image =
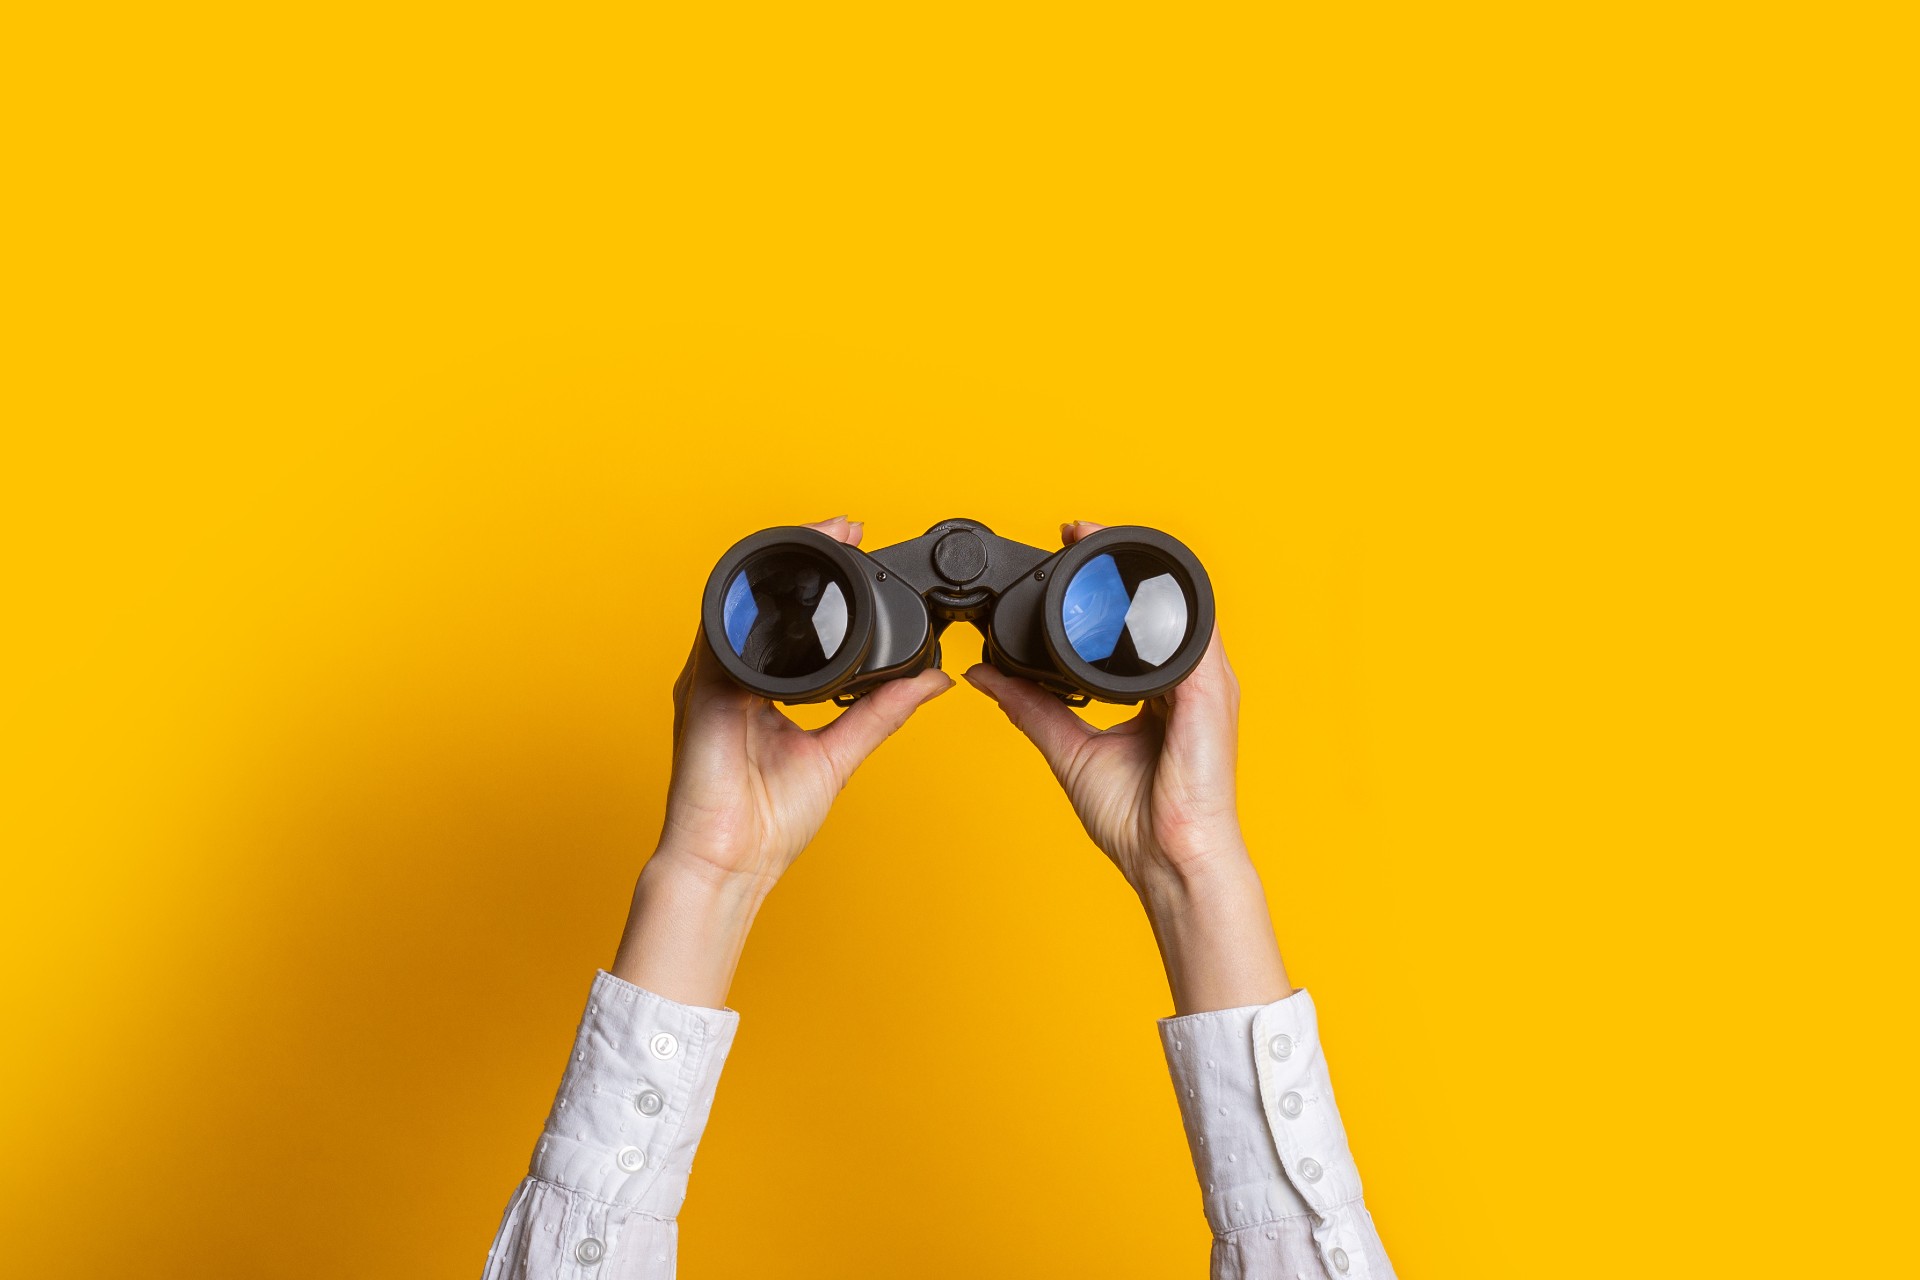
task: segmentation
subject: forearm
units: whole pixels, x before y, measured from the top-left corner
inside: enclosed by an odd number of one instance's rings
[[[678,1211],[738,1018],[724,1007],[730,982],[766,886],[754,878],[731,875],[663,850],[643,868],[614,964],[595,978],[554,1104],[524,1180],[509,1203],[490,1253],[485,1280],[551,1280],[583,1274],[619,1275],[637,1280],[671,1280],[676,1268]]]
[[[1286,973],[1260,879],[1243,844],[1234,838],[1188,873],[1161,871],[1144,876],[1136,888],[1159,945],[1177,1015],[1269,1004],[1293,992]]]
[[[723,1007],[750,928],[771,883],[757,878],[726,873],[664,848],[646,863],[636,885],[627,924],[609,972],[623,980],[680,1003],[711,1008]]]
[[[1275,1280],[1319,1274],[1338,1280],[1392,1280],[1393,1270],[1362,1200],[1360,1181],[1336,1107],[1310,995],[1292,988],[1283,964],[1258,874],[1237,834],[1200,858],[1184,860],[1184,875],[1164,870],[1136,885],[1159,944],[1178,1014],[1160,1022],[1161,1035],[1214,1239],[1211,1274],[1229,1280]]]

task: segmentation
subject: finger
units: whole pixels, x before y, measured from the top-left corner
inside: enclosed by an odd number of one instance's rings
[[[831,519],[812,523],[804,526],[819,531],[844,543],[857,546],[860,542],[864,532],[864,523],[860,521],[853,521],[843,514]]]
[[[1220,630],[1217,624],[1210,636],[1208,646],[1192,672],[1165,696],[1170,708],[1200,704],[1217,705],[1229,711],[1238,708],[1239,683],[1226,654]]]
[[[972,685],[994,699],[1016,728],[1032,740],[1057,775],[1063,774],[1075,753],[1088,738],[1099,733],[1064,704],[1033,682],[1008,675],[983,662],[969,669],[964,676]]]
[[[1088,521],[1071,521],[1063,523],[1060,527],[1061,537],[1063,546],[1070,546],[1081,539],[1106,527],[1105,525]]]
[[[672,687],[673,720],[671,741],[677,751],[680,740],[688,695],[693,681],[696,663],[701,649],[705,647],[704,628],[696,628],[694,639],[687,658]]]
[[[681,724],[698,708],[719,703],[737,709],[763,700],[734,681],[716,659],[702,627],[697,629],[687,662],[675,686],[675,739],[677,743]]]
[[[904,725],[914,711],[954,686],[953,680],[939,669],[929,669],[910,679],[889,681],[861,698],[828,725],[814,731],[844,785],[861,763],[891,735]]]
[[[1167,741],[1171,749],[1197,777],[1230,776],[1237,751],[1240,685],[1228,662],[1219,630],[1216,626],[1200,663],[1186,679],[1165,695]]]

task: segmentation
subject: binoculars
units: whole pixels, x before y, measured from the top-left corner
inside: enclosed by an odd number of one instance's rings
[[[1053,552],[1000,537],[979,521],[948,518],[913,540],[867,552],[800,525],[771,528],[742,539],[719,560],[705,587],[701,619],[707,643],[732,679],[758,695],[790,704],[831,700],[844,707],[885,681],[911,676],[940,664],[940,637],[950,622],[972,622],[982,632],[984,659],[1005,673],[1034,681],[1071,706],[1089,702],[1136,703],[1165,693],[1190,674],[1209,644],[1215,604],[1207,574],[1189,548],[1165,533],[1139,526],[1111,526]]]

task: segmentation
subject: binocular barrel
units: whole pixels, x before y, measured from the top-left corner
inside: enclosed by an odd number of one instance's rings
[[[1003,672],[1035,681],[1070,704],[1100,701],[1132,704],[1164,693],[1188,676],[1206,649],[1213,628],[1214,604],[1209,580],[1197,557],[1181,542],[1149,527],[1117,526],[1098,531],[1063,549],[1050,551],[999,537],[978,521],[950,518],[909,542],[867,552],[800,525],[767,529],[743,539],[720,558],[704,590],[702,621],[707,642],[732,679],[759,695],[787,703],[850,702],[886,680],[909,677],[939,663],[939,636],[952,621],[971,621],[984,633],[984,658]]]

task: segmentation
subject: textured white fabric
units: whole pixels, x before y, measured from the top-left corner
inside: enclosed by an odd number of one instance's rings
[[[674,1280],[677,1258],[676,1217],[739,1018],[735,1012],[679,1005],[601,971],[595,978],[567,1067],[526,1177],[510,1197],[482,1280]],[[1166,1019],[1158,1024],[1203,1192],[1203,1209],[1214,1233],[1210,1274],[1213,1280],[1395,1280],[1367,1211],[1320,1051],[1314,1008],[1305,991],[1274,1004]]]
[[[678,1004],[600,971],[594,981],[559,1090],[532,1159],[530,1172],[511,1198],[490,1253],[483,1280],[671,1280],[678,1248],[675,1217],[685,1197],[689,1172],[738,1023],[738,1013]]]
[[[1162,1019],[1159,1028],[1201,1188],[1203,1209],[1214,1234],[1212,1280],[1395,1280],[1393,1271],[1362,1200],[1362,1188],[1335,1102],[1319,1038],[1315,1008],[1307,991],[1271,1004]]]

